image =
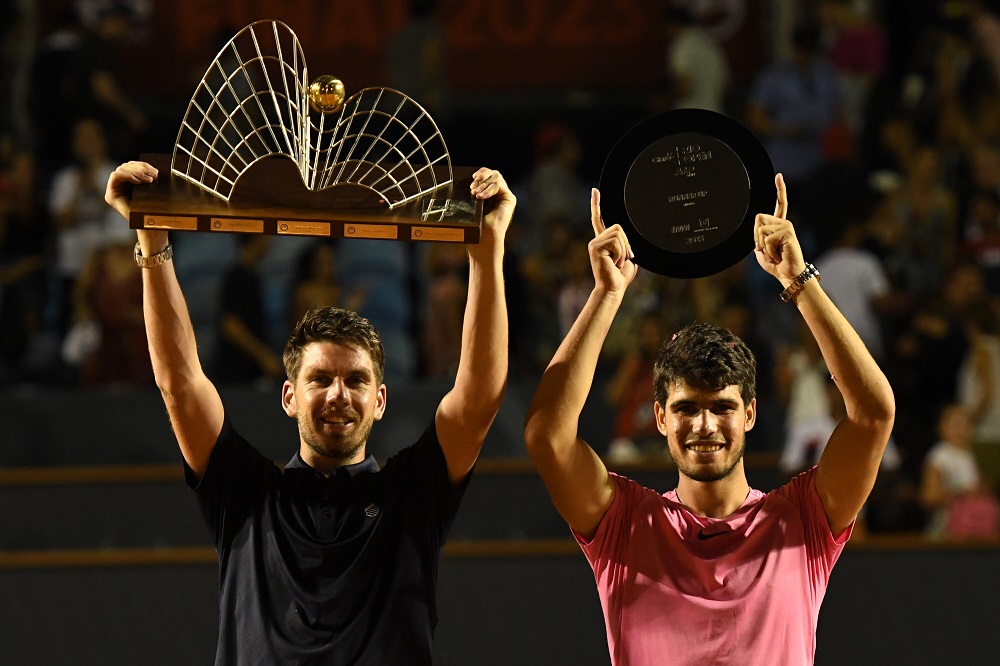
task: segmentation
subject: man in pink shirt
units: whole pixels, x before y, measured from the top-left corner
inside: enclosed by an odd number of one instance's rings
[[[782,298],[800,310],[845,400],[847,414],[831,436],[818,465],[767,495],[748,486],[743,461],[745,435],[756,422],[755,361],[745,344],[727,330],[704,324],[690,325],[664,344],[654,367],[656,421],[679,472],[678,488],[662,495],[608,470],[595,452],[577,435],[578,424],[605,337],[636,271],[628,241],[619,225],[604,228],[597,189],[592,192],[592,222],[596,236],[588,247],[596,288],[545,372],[527,415],[525,435],[529,452],[557,509],[572,529],[593,568],[605,616],[612,662],[617,666],[648,664],[812,664],[818,614],[831,571],[872,488],[894,419],[894,398],[887,380],[852,327],[824,293],[814,267],[805,262],[792,225],[785,218],[788,202],[782,177],[775,178],[778,196],[774,215],[758,214],[754,228],[756,260],[783,287]]]

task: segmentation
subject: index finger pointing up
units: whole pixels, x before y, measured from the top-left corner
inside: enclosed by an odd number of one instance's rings
[[[606,228],[601,215],[600,208],[600,191],[596,188],[592,188],[591,197],[591,205],[592,225],[595,232],[595,236],[599,235],[604,232]]]
[[[779,173],[776,175],[775,182],[777,193],[777,198],[775,207],[774,216],[780,219],[785,219],[787,214],[788,201],[787,200],[787,193],[783,175]]]

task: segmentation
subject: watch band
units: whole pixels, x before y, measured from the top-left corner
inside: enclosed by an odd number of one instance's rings
[[[141,250],[140,243],[137,241],[134,251],[134,258],[138,266],[142,268],[152,268],[160,265],[172,259],[173,255],[173,249],[172,244],[168,244],[163,250],[149,257],[143,256]]]
[[[794,300],[795,296],[801,291],[806,283],[813,278],[820,279],[821,275],[814,265],[810,263],[806,263],[805,268],[780,294],[782,301],[787,303]]]

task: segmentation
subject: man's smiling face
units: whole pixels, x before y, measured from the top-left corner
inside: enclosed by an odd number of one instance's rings
[[[694,388],[679,380],[669,387],[665,406],[654,405],[658,429],[667,439],[668,451],[681,474],[695,481],[710,482],[727,478],[743,461],[746,432],[752,428],[755,418],[755,399],[748,405],[744,404],[738,386],[732,385],[716,390]]]
[[[327,472],[334,467],[359,462],[365,458],[365,447],[374,422],[382,418],[386,402],[386,386],[378,383],[370,355],[357,345],[328,342],[312,342],[303,350],[301,367],[293,383],[286,380],[282,392],[282,400],[286,413],[297,420],[300,436],[300,454],[304,461],[320,471]]]

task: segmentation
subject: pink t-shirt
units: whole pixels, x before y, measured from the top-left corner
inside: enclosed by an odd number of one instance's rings
[[[675,490],[662,495],[614,473],[615,498],[591,542],[576,536],[594,571],[605,616],[611,657],[614,666],[634,666],[648,664],[737,664],[800,665],[813,663],[818,615],[832,569],[850,535],[851,527],[836,538],[831,532],[814,483],[815,467],[767,495],[752,489],[742,507],[723,520],[697,516],[678,502]]]

